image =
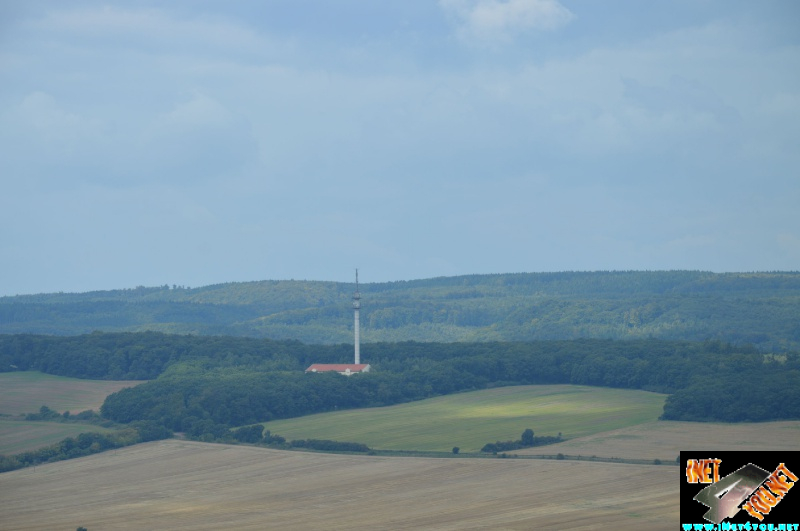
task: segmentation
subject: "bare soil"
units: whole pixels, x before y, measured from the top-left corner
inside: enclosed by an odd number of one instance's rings
[[[515,459],[438,459],[329,455],[169,440],[139,445],[112,452],[0,474],[0,520],[3,530],[42,530],[86,528],[90,531],[116,529],[168,529],[173,530],[262,529],[430,529],[435,530],[504,529],[508,530],[561,529],[667,530],[679,527],[679,475],[677,467]]]

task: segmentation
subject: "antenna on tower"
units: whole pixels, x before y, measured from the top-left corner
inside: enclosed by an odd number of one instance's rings
[[[360,294],[358,288],[358,270],[356,267],[356,285],[355,292],[353,296],[354,322],[354,344],[355,364],[360,364],[360,325],[359,321],[360,299]]]

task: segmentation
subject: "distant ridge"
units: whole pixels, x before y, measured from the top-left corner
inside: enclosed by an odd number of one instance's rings
[[[800,348],[800,272],[715,273],[699,271],[600,271],[469,275],[391,282],[362,284],[362,341],[479,341],[591,338],[654,338],[700,340],[710,339],[753,344],[768,351]],[[352,343],[352,284],[326,281],[269,280],[218,284],[196,288],[162,286],[81,293],[59,293],[0,297],[0,334],[31,333],[73,335],[95,331],[129,331],[156,330],[170,333],[244,336],[295,339],[310,343]]]

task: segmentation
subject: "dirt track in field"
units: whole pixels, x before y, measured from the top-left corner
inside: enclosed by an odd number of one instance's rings
[[[448,530],[481,529],[568,529],[663,530],[677,528],[679,521],[679,471],[677,467],[511,459],[439,459],[328,455],[170,440],[145,444],[83,458],[0,474],[0,521],[4,530],[33,530],[74,529],[82,525],[91,531],[115,529],[213,530],[222,529],[425,529]]]
[[[518,455],[550,455],[557,454],[655,460],[674,461],[682,450],[754,451],[759,450],[800,450],[800,421],[730,424],[656,421],[570,440],[558,444],[513,451]]]

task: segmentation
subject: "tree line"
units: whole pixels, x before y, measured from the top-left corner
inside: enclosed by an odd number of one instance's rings
[[[96,453],[140,443],[172,437],[173,433],[162,425],[151,421],[138,421],[119,431],[105,434],[93,432],[82,433],[75,437],[68,437],[55,444],[10,456],[0,455],[0,472],[4,472],[30,466],[90,455]]]
[[[698,342],[655,340],[622,341],[590,339],[564,341],[457,343],[378,343],[362,345],[362,358],[372,364],[372,372],[346,378],[337,374],[304,374],[304,369],[312,363],[341,363],[351,360],[353,345],[307,345],[300,342],[217,336],[182,336],[148,332],[140,333],[98,333],[72,337],[38,336],[0,336],[0,362],[4,367],[86,378],[134,379],[143,376],[151,381],[109,395],[100,411],[105,418],[122,423],[148,421],[195,438],[224,438],[233,427],[339,409],[389,405],[459,392],[509,385],[542,384],[574,384],[646,390],[670,394],[662,418],[680,420],[756,421],[800,418],[800,356],[795,352],[773,357],[753,348],[714,341]],[[780,401],[770,389],[779,389]]]
[[[556,436],[535,436],[533,429],[526,428],[519,439],[511,441],[498,441],[494,443],[488,443],[481,448],[481,452],[497,454],[499,452],[504,452],[537,446],[542,446],[561,442],[562,438],[561,433]]]

